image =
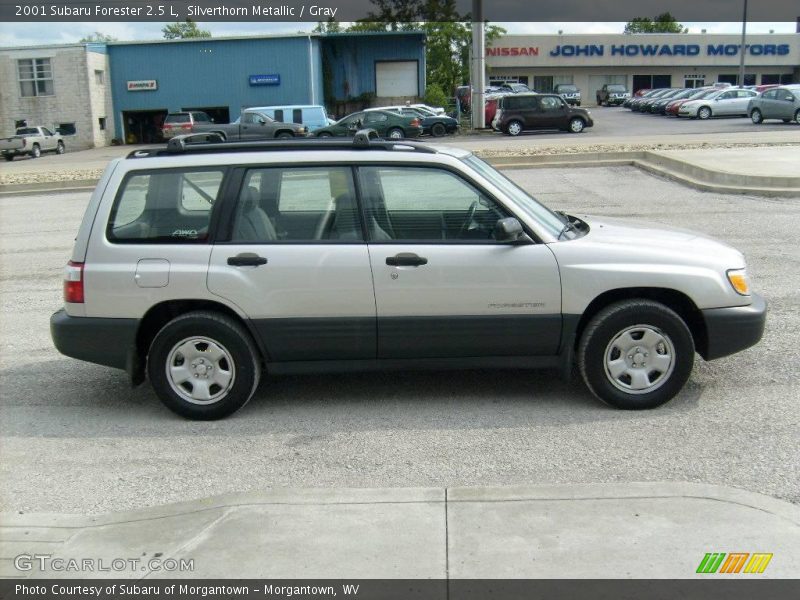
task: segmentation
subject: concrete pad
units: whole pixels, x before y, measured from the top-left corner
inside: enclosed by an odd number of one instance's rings
[[[669,150],[662,151],[663,154],[691,163],[708,170],[739,175],[763,177],[790,177],[800,179],[800,146],[779,146],[775,147],[761,147],[756,150],[748,148],[731,148],[703,149]],[[796,135],[800,140],[800,130]]]
[[[695,572],[707,552],[773,553],[773,558],[763,576],[774,578],[795,577],[800,570],[800,508],[765,496],[720,487],[688,484],[599,484],[594,486],[539,486],[530,488],[450,490],[448,494],[448,535],[449,573],[452,578],[676,578],[708,577]]]

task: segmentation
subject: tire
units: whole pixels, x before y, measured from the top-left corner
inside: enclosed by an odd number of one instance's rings
[[[60,155],[65,153],[65,147],[64,142],[60,141],[57,144],[56,153]]]
[[[569,121],[568,130],[572,133],[580,133],[584,130],[585,126],[584,120],[578,117],[575,117]]]
[[[795,112],[794,117],[794,119],[796,123],[800,124],[800,109],[799,109]]]
[[[392,139],[401,139],[405,138],[405,133],[401,128],[395,127],[387,130],[387,138]]]
[[[683,388],[693,368],[695,350],[692,335],[683,320],[673,310],[658,302],[647,300],[628,300],[615,303],[603,309],[588,322],[578,346],[577,360],[583,378],[590,391],[602,401],[616,408],[627,410],[649,409],[662,405],[671,399]],[[647,370],[649,360],[651,369]]]
[[[447,134],[446,127],[441,123],[435,123],[431,128],[431,135],[434,137],[442,137]]]
[[[13,161],[15,155],[7,154],[5,155],[4,156],[5,160],[9,162]]]
[[[260,356],[250,336],[244,327],[230,317],[212,311],[195,311],[177,317],[165,325],[154,337],[147,358],[148,376],[159,398],[173,412],[188,419],[213,420],[224,418],[244,406],[254,394],[260,378]],[[175,367],[176,377],[167,373],[171,366]],[[227,377],[214,378],[216,373],[227,373]],[[187,363],[185,371],[179,369]],[[205,386],[197,387],[203,381]]]
[[[34,144],[31,149],[30,156],[33,158],[39,158],[41,155],[41,150],[39,145],[38,144]]]
[[[331,138],[332,136],[332,134],[328,132],[319,133],[317,137],[322,138]]]
[[[523,131],[523,124],[517,120],[513,120],[507,124],[506,129],[506,133],[510,135],[515,137],[520,135]]]
[[[279,132],[276,136],[277,139],[290,139],[294,137],[292,133],[284,131],[283,132]]]
[[[708,107],[701,107],[697,112],[697,117],[701,120],[705,120],[709,119],[712,115],[712,110]]]
[[[782,122],[785,123],[789,123],[793,120],[792,119],[787,119],[789,118],[785,119],[782,119]]]

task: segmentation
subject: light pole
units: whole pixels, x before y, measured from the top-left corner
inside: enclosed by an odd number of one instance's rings
[[[480,129],[485,128],[485,113],[484,109],[485,93],[485,28],[483,14],[482,0],[472,0],[472,44],[471,85],[471,116],[473,128]]]
[[[748,0],[744,0],[742,26],[742,34],[740,52],[739,81],[739,87],[744,86],[745,69],[746,39],[746,33],[747,11]]]

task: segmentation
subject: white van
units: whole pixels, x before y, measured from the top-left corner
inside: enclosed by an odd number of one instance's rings
[[[323,106],[315,105],[287,105],[281,106],[253,107],[249,110],[256,110],[266,114],[273,119],[281,122],[302,124],[307,126],[311,131],[330,125],[326,110]]]

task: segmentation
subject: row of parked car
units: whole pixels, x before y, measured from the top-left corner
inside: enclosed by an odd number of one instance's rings
[[[793,120],[800,122],[800,84],[786,85],[770,85],[739,87],[719,84],[701,88],[668,88],[647,90],[632,98],[627,99],[622,105],[635,112],[640,112],[704,120],[716,117],[749,117],[756,124],[762,123],[765,119],[777,119],[788,123]]]
[[[338,121],[329,118],[323,106],[276,106],[254,107],[243,110],[239,118],[231,123],[216,123],[203,111],[187,111],[168,114],[162,128],[162,137],[167,140],[177,135],[192,133],[213,133],[228,141],[240,141],[262,139],[284,139],[298,137],[344,137],[354,135],[356,131],[364,127],[376,130],[380,136],[392,139],[412,138],[427,135],[439,137],[458,131],[459,124],[457,120],[444,114],[444,109],[420,104],[409,104],[365,109],[346,116]]]

